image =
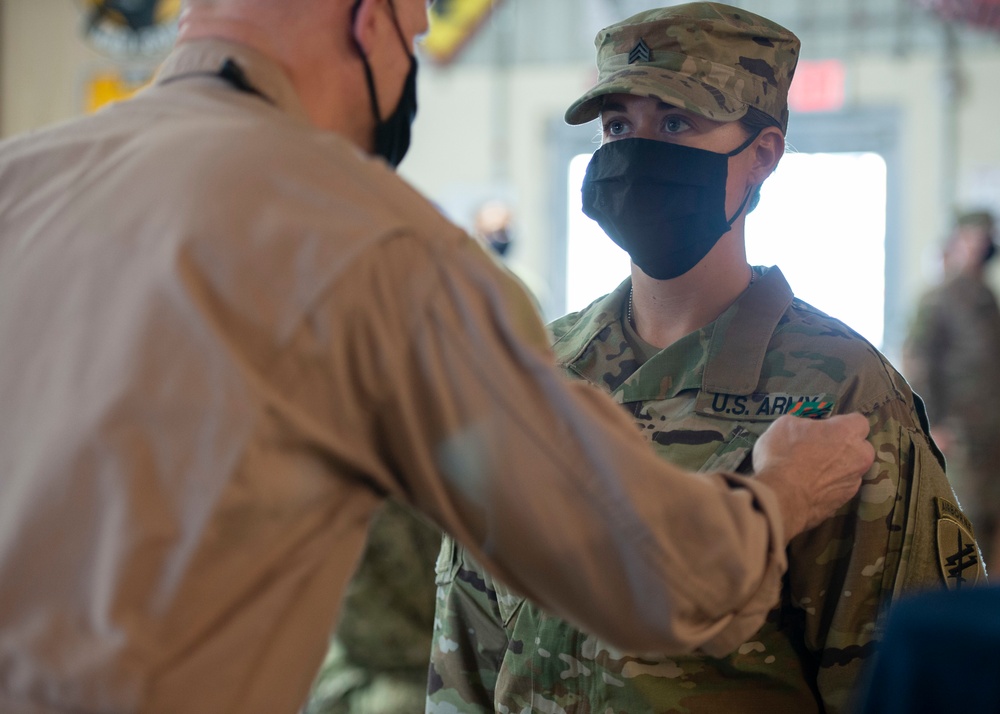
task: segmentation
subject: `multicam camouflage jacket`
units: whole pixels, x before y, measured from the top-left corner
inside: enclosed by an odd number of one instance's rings
[[[433,578],[434,560],[440,548],[440,532],[408,507],[389,498],[371,524],[365,551],[345,595],[340,622],[303,714],[415,714],[422,711],[435,603]]]
[[[919,406],[904,380],[869,343],[838,321],[795,299],[781,272],[772,267],[711,325],[691,334],[640,364],[626,339],[622,314],[630,282],[581,312],[554,323],[555,354],[571,374],[604,387],[631,413],[655,449],[665,458],[692,469],[748,471],[752,445],[774,419],[804,403],[815,413],[861,412],[868,417],[877,458],[858,495],[829,520],[788,544],[789,565],[782,597],[757,635],[725,658],[624,654],[520,598],[495,581],[449,539],[444,543],[437,567],[438,597],[426,712],[437,714],[460,712],[631,714],[650,712],[844,712],[857,678],[878,637],[880,615],[889,601],[906,589],[964,587],[985,578],[969,524],[957,506]]]

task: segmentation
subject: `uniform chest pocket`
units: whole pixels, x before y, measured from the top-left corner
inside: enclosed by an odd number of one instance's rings
[[[729,433],[715,451],[704,462],[697,471],[707,473],[723,471],[727,472],[748,473],[752,470],[751,453],[759,434],[751,431],[742,424],[737,424]]]
[[[435,565],[435,584],[439,586],[443,586],[451,584],[455,579],[456,574],[459,568],[459,554],[460,548],[449,535],[442,535],[441,546]]]
[[[501,616],[504,627],[509,630],[512,621],[522,607],[525,601],[522,597],[511,592],[502,583],[496,582],[496,586],[497,606]]]

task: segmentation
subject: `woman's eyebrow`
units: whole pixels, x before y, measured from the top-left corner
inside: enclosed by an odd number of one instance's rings
[[[628,108],[620,102],[614,101],[609,101],[601,104],[601,111],[611,111],[626,112]],[[662,100],[657,102],[657,110],[661,111],[676,110],[685,111],[676,105],[675,105],[664,102]]]

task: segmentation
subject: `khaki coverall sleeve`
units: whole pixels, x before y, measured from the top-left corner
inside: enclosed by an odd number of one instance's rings
[[[596,387],[566,379],[554,365],[544,329],[526,292],[475,244],[462,236],[443,248],[401,236],[361,259],[356,267],[380,306],[367,317],[373,353],[391,377],[375,415],[379,455],[406,498],[434,519],[493,574],[545,608],[620,647],[635,650],[729,652],[757,630],[778,597],[785,560],[781,517],[773,491],[734,475],[695,475],[666,464],[652,452],[626,414]]]

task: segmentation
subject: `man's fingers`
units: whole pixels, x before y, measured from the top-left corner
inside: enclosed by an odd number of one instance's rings
[[[867,440],[870,430],[867,418],[860,414],[854,413],[816,420],[786,415],[777,420],[758,442],[754,450],[754,465],[759,477],[778,492],[789,537],[820,523],[856,494],[875,457],[875,450]]]
[[[866,439],[870,431],[870,427],[867,418],[859,413],[852,413],[835,416],[827,420],[827,423],[840,423],[847,432],[847,436],[850,437]]]
[[[837,419],[846,432],[847,446],[852,447],[857,456],[857,464],[856,469],[862,474],[867,471],[874,461],[875,455],[874,449],[867,439],[870,432],[870,427],[867,419],[858,412],[834,417],[830,421]]]

